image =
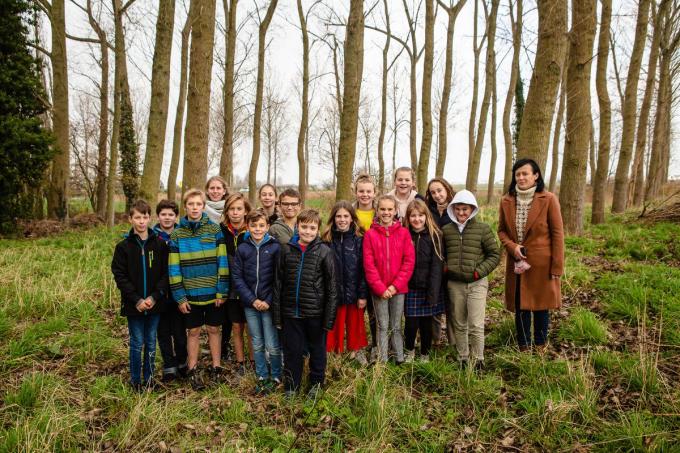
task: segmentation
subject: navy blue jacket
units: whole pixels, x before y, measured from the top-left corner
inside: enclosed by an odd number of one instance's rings
[[[273,299],[273,289],[276,267],[280,250],[280,244],[276,239],[266,234],[258,246],[249,233],[245,233],[244,240],[237,248],[232,263],[231,273],[234,288],[243,306],[252,308],[253,302],[257,299],[267,302],[271,307]]]
[[[355,304],[358,299],[368,299],[368,289],[363,268],[363,247],[362,249],[363,238],[356,235],[354,227],[346,232],[340,232],[333,226],[332,233],[332,240],[329,244],[334,252],[336,265],[338,292],[338,305],[344,305]]]

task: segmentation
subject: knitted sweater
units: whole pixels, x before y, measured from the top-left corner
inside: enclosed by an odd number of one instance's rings
[[[219,225],[211,222],[204,212],[199,221],[190,221],[185,217],[181,219],[179,227],[170,235],[168,270],[170,286],[174,300],[179,304],[186,302],[196,305],[206,305],[226,296],[229,288],[229,270],[224,239]]]
[[[536,185],[528,189],[522,190],[516,187],[516,225],[517,229],[518,243],[521,244],[524,239],[525,227],[528,216],[536,190]]]

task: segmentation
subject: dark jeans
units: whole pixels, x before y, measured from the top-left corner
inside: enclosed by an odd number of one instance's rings
[[[412,351],[415,346],[416,336],[419,330],[420,331],[421,347],[421,355],[428,355],[432,344],[433,334],[432,324],[433,316],[420,316],[418,317],[405,317],[405,347],[408,351]]]
[[[187,340],[183,314],[179,311],[176,303],[172,302],[167,304],[165,312],[161,314],[157,332],[158,342],[161,352],[163,360],[163,373],[177,373],[179,368],[186,366],[187,356]]]
[[[367,299],[367,303],[366,307],[368,314],[369,322],[369,326],[371,334],[371,348],[377,348],[377,326],[374,306],[373,303],[373,298],[369,296]]]
[[[537,346],[545,345],[548,337],[549,323],[549,310],[532,311],[520,309],[520,276],[518,275],[516,280],[515,303],[515,321],[518,338],[518,345],[521,347],[531,345],[531,334],[532,314],[533,316],[534,336],[533,344]]]
[[[143,371],[144,384],[148,383],[153,377],[156,346],[156,337],[160,314],[154,314],[150,315],[131,316],[127,316],[129,335],[129,361],[132,384],[142,384],[141,376]]]
[[[310,373],[309,378],[311,386],[324,383],[326,364],[326,333],[323,328],[321,318],[283,318],[281,334],[284,358],[284,384],[286,390],[298,390],[301,385],[304,362],[303,353],[306,345],[309,351],[309,365]]]

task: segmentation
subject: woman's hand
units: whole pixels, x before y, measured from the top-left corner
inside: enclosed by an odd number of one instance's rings
[[[518,243],[514,249],[513,254],[514,258],[518,260],[525,259],[526,259],[526,256],[522,254],[522,250],[523,246],[519,244]]]
[[[359,309],[363,309],[365,308],[367,304],[367,300],[365,299],[358,299],[357,302],[357,306]]]
[[[553,280],[558,280],[562,277],[559,275],[551,274],[550,277]]]

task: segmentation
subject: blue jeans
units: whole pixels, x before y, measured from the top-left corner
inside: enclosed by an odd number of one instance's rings
[[[129,352],[129,359],[131,378],[131,384],[141,384],[142,360],[142,349],[144,349],[143,366],[144,384],[148,383],[153,376],[156,347],[157,330],[160,318],[160,314],[154,314],[150,315],[128,316],[128,327],[130,339]]]
[[[252,341],[254,358],[256,370],[256,374],[259,379],[267,379],[269,376],[269,371],[265,351],[268,353],[271,367],[271,378],[281,379],[282,358],[277,329],[273,324],[271,311],[259,311],[253,308],[245,307],[245,314],[249,335]]]

